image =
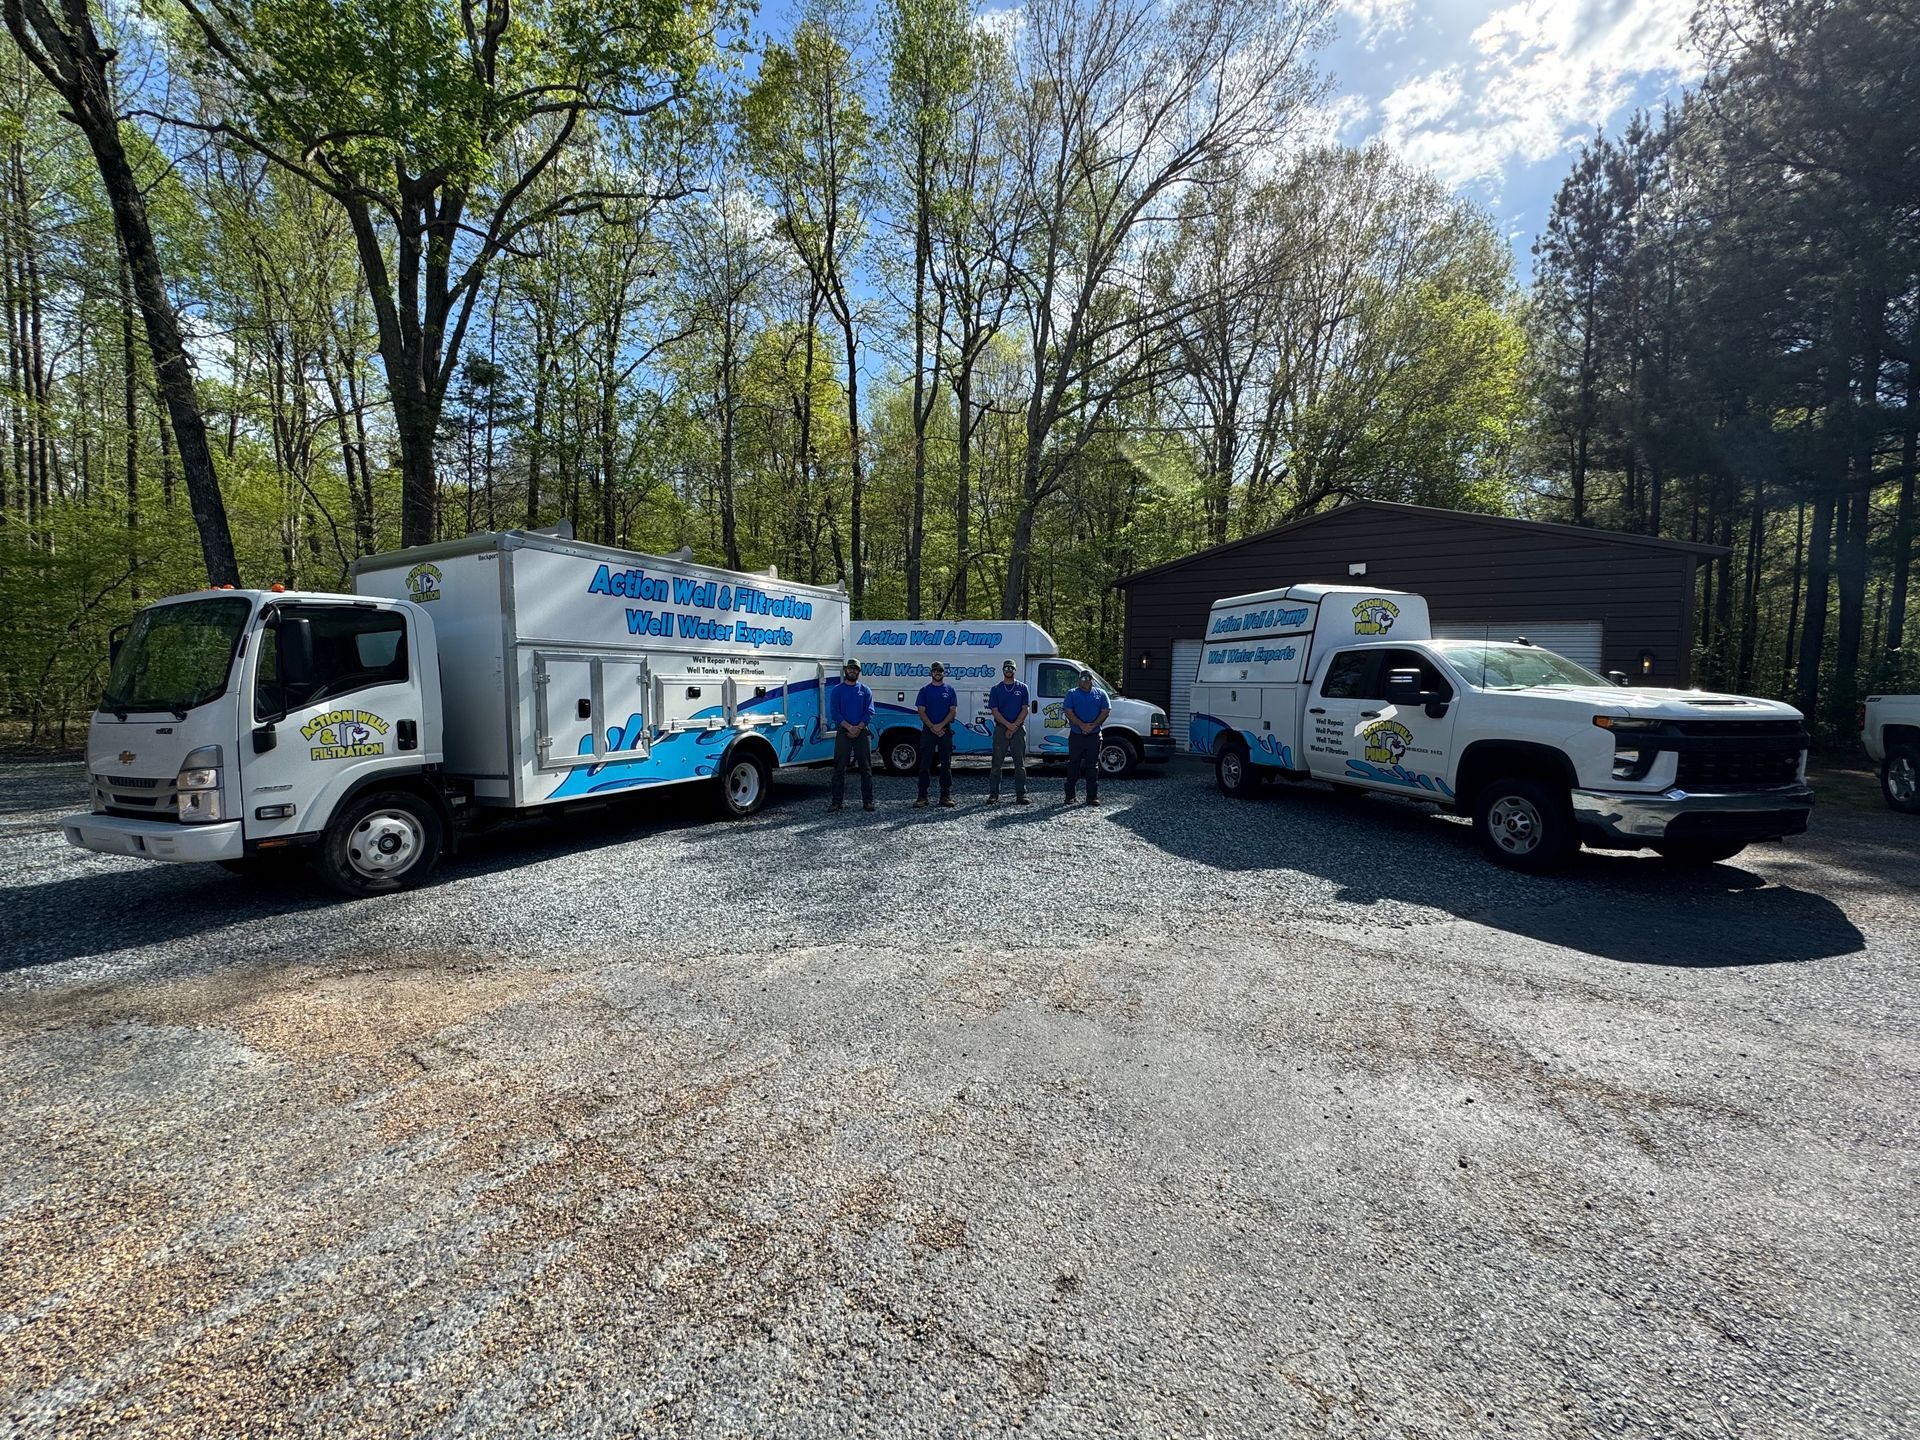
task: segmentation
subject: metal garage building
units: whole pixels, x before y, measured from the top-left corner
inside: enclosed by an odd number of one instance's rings
[[[1126,593],[1125,693],[1167,706],[1176,739],[1187,735],[1188,697],[1210,606],[1217,598],[1301,582],[1365,583],[1426,596],[1436,633],[1442,637],[1510,639],[1520,635],[1600,671],[1621,670],[1656,686],[1688,684],[1696,565],[1724,553],[1716,547],[1572,526],[1364,500],[1127,576],[1115,583]]]

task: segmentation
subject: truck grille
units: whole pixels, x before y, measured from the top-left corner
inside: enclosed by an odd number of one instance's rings
[[[1690,720],[1674,722],[1673,729],[1695,742],[1680,749],[1676,784],[1683,788],[1698,790],[1769,787],[1791,784],[1797,780],[1801,756],[1809,740],[1799,721]]]
[[[97,812],[128,818],[177,821],[176,789],[173,779],[145,778],[96,773],[92,778],[95,808]]]

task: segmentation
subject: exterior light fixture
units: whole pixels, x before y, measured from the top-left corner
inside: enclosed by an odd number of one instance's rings
[[[1367,566],[1365,562],[1357,562],[1348,564],[1347,570],[1350,577],[1364,577],[1367,572]]]
[[[1644,650],[1640,653],[1639,660],[1640,672],[1642,676],[1648,676],[1652,674],[1655,661],[1655,654],[1650,650]]]
[[[1138,661],[1138,668],[1144,671],[1151,668],[1152,659],[1150,652],[1143,651],[1139,654]]]

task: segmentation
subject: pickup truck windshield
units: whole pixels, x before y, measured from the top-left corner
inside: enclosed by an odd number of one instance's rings
[[[1555,653],[1537,647],[1469,641],[1433,642],[1468,683],[1482,689],[1568,688],[1609,687],[1608,680]]]
[[[224,694],[236,649],[253,608],[250,600],[229,596],[158,606],[139,613],[113,664],[111,675],[97,707],[104,712],[170,712],[181,715]]]

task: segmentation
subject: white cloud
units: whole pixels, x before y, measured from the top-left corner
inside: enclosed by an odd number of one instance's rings
[[[1692,0],[1522,0],[1491,13],[1471,34],[1472,53],[1466,61],[1406,81],[1381,104],[1382,137],[1408,160],[1431,168],[1450,185],[1500,180],[1512,164],[1539,162],[1564,149],[1576,136],[1608,123],[1648,76],[1673,81],[1691,78],[1700,68],[1686,45]]]
[[[1339,12],[1355,20],[1360,42],[1364,48],[1372,49],[1388,36],[1404,32],[1409,26],[1415,6],[1413,0],[1344,0]]]

